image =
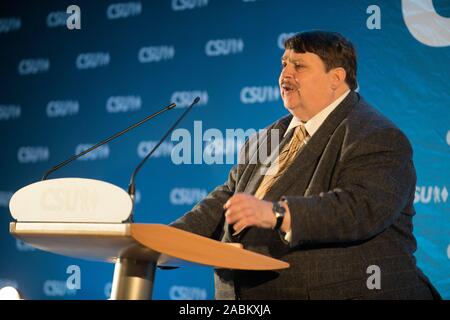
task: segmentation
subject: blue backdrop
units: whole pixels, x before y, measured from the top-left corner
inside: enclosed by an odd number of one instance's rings
[[[105,299],[109,296],[114,265],[77,260],[35,250],[12,237],[8,231],[10,217],[8,203],[12,194],[21,187],[38,180],[49,167],[172,102],[178,103],[177,108],[55,173],[52,177],[85,177],[104,180],[125,188],[134,167],[196,95],[202,99],[180,126],[194,132],[194,121],[202,121],[202,129],[218,128],[224,135],[224,141],[201,142],[204,151],[235,155],[238,149],[230,145],[226,148],[226,128],[260,129],[286,113],[277,89],[283,40],[291,33],[311,29],[339,31],[354,43],[358,53],[358,75],[359,91],[366,100],[395,122],[411,139],[418,176],[415,203],[417,212],[414,233],[418,241],[417,259],[419,265],[445,298],[450,298],[450,210],[448,200],[450,140],[450,62],[450,1],[433,0],[434,10],[426,12],[425,1],[360,0],[356,1],[234,0],[171,0],[119,2],[111,1],[1,1],[0,9],[0,287],[11,285],[17,287],[26,299]],[[171,151],[176,142],[168,139],[143,169],[137,179],[138,194],[135,221],[150,223],[168,223],[187,211],[217,185],[224,182],[231,164],[173,164]],[[211,268],[188,267],[170,271],[157,270],[154,299],[212,299],[214,294]],[[76,264],[81,270],[81,290],[68,290],[66,268]],[[77,4],[81,12],[81,29],[70,30],[66,25],[68,5]],[[408,5],[417,5],[419,9],[409,9]]]

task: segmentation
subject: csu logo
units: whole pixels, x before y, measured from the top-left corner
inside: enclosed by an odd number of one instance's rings
[[[20,105],[0,105],[0,121],[5,120],[10,120],[19,118],[21,114],[21,109]]]
[[[260,87],[254,86],[249,87],[245,87],[241,89],[240,95],[240,99],[243,104],[249,104],[260,103],[271,102],[279,100],[280,96],[279,88],[276,86],[264,86]]]
[[[110,152],[109,145],[106,144],[96,149],[95,149],[79,158],[77,160],[87,161],[92,160],[100,160],[109,158]],[[92,144],[80,144],[76,146],[75,154],[77,154],[83,152],[83,151],[88,149],[94,145]]]
[[[124,18],[140,15],[142,12],[142,6],[141,2],[128,2],[126,3],[117,3],[109,5],[106,11],[106,15],[109,20]]]
[[[97,52],[93,53],[82,53],[77,56],[76,61],[76,65],[77,69],[83,70],[84,69],[91,69],[95,68],[109,65],[110,61],[110,56],[109,52]]]
[[[207,296],[207,292],[206,289],[202,288],[193,287],[177,286],[172,286],[169,291],[169,296],[171,300],[206,300]]]
[[[204,189],[192,188],[175,188],[171,190],[170,195],[170,200],[171,204],[176,205],[191,205],[198,202],[206,197],[207,193],[208,192]]]
[[[158,61],[170,60],[174,58],[175,52],[175,48],[172,46],[162,45],[164,46],[155,46],[143,47],[139,50],[138,57],[138,61],[141,63],[160,62]]]
[[[172,10],[175,11],[191,10],[197,8],[204,7],[208,5],[208,0],[172,0]]]
[[[197,106],[206,105],[208,102],[208,92],[206,91],[195,90],[193,91],[177,91],[173,93],[170,100],[176,103],[177,104],[177,108],[181,108],[190,106],[190,105],[197,96],[201,98]]]
[[[46,22],[47,26],[47,27],[51,28],[63,26],[66,26],[66,23],[68,15],[65,11],[53,11],[55,12],[50,12],[47,16]]]
[[[44,283],[43,287],[43,291],[46,296],[53,297],[57,296],[61,297],[69,295],[75,295],[76,293],[76,289],[69,289],[66,284],[66,281],[50,280],[46,280]]]
[[[23,147],[19,147],[17,155],[19,164],[20,163],[34,163],[47,161],[49,158],[49,151],[48,147],[38,146],[25,146]]]
[[[21,19],[19,18],[2,18],[4,19],[0,19],[0,33],[7,33],[13,31],[19,30],[21,27]]]
[[[286,40],[296,34],[294,33],[283,33],[278,36],[278,38],[277,43],[279,48],[282,49],[284,49],[284,43]]]
[[[50,66],[50,60],[47,58],[38,58],[36,59],[24,59],[19,62],[18,69],[18,73],[21,75],[25,75],[41,73],[46,72],[49,70]]]
[[[107,99],[106,105],[106,109],[108,113],[130,112],[140,110],[142,104],[142,100],[140,96],[112,96]]]
[[[414,203],[420,203],[424,204],[433,203],[445,203],[447,200],[448,196],[448,192],[445,186],[441,187],[437,186],[416,186],[414,201]]]
[[[77,101],[67,100],[65,101],[50,101],[47,105],[46,111],[47,115],[49,118],[70,116],[78,114],[79,110],[79,102]]]
[[[205,48],[205,52],[207,56],[215,56],[235,54],[243,52],[244,48],[244,41],[241,39],[218,39],[214,40],[210,40],[206,43]]]
[[[156,145],[159,141],[143,141],[138,144],[137,151],[137,153],[140,158],[144,158]],[[153,154],[151,157],[157,158],[162,157],[166,157],[171,156],[173,145],[171,142],[163,142],[159,147]]]

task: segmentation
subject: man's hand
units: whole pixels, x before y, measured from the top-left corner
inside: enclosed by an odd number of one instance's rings
[[[243,193],[238,193],[233,196],[225,203],[224,208],[226,210],[225,217],[228,224],[234,224],[233,227],[237,234],[245,228],[250,226],[254,226],[264,228],[273,228],[276,223],[276,219],[272,209],[272,202],[261,200],[251,195]]]

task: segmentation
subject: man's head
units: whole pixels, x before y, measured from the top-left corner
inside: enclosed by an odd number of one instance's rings
[[[353,45],[341,35],[337,33],[318,31],[310,31],[297,34],[285,41],[285,51],[282,58],[282,69],[279,80],[281,94],[286,108],[294,115],[302,120],[307,121],[349,89],[356,90],[356,55]]]

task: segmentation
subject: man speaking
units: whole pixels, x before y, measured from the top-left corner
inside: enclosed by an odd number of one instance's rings
[[[416,178],[412,157],[412,149],[407,138],[394,124],[369,105],[356,92],[356,55],[353,45],[338,33],[313,31],[297,34],[286,40],[279,80],[279,86],[284,105],[290,114],[267,127],[267,138],[263,139],[257,134],[248,139],[241,150],[239,163],[231,169],[227,182],[215,189],[189,212],[170,225],[178,228],[225,242],[241,242],[246,248],[290,263],[290,268],[279,271],[246,271],[219,269],[215,270],[216,299],[431,299],[440,297],[427,278],[418,268],[413,254],[416,249],[416,242],[413,235],[414,197]],[[276,133],[280,136],[276,157],[269,165],[250,161],[259,148],[271,141],[271,135]]]

